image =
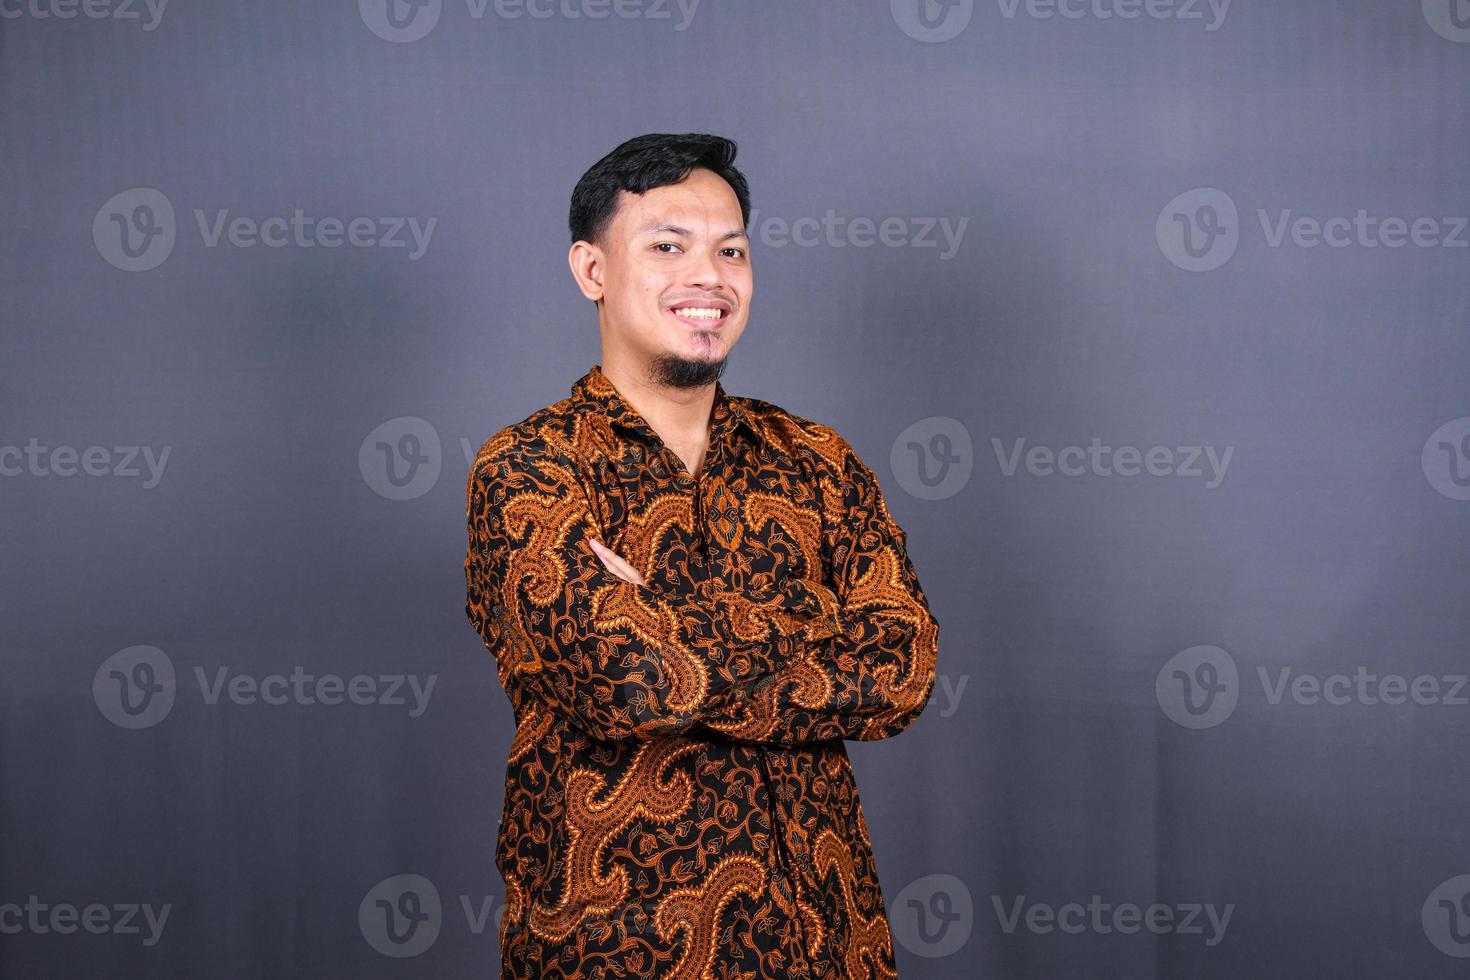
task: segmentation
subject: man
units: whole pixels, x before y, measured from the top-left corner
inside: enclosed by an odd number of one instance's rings
[[[834,430],[757,399],[727,396],[718,379],[747,322],[753,293],[747,183],[734,165],[735,143],[714,136],[650,134],[621,145],[583,175],[572,196],[570,267],[579,288],[597,307],[603,354],[564,399],[495,434],[480,448],[467,484],[467,614],[495,659],[518,725],[509,755],[496,861],[507,887],[499,933],[504,978],[893,978],[896,963],[872,849],[843,739],[881,739],[899,733],[921,713],[934,683],[938,629],[873,473]]]

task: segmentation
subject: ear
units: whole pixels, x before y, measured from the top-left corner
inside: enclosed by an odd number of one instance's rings
[[[579,289],[586,298],[594,302],[599,302],[603,298],[605,262],[604,254],[598,246],[580,239],[572,245],[568,254],[569,267]]]

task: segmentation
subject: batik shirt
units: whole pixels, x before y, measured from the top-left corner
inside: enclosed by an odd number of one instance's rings
[[[717,381],[708,448],[696,478],[594,364],[562,400],[495,434],[479,450],[467,482],[467,615],[489,649],[516,718],[495,858],[507,890],[499,932],[503,978],[877,978],[897,975],[892,942],[872,847],[844,741],[893,737],[916,719],[929,699],[935,676],[938,628],[873,472],[834,430],[756,399],[729,396]],[[640,571],[644,585],[612,574],[588,544],[595,537]]]

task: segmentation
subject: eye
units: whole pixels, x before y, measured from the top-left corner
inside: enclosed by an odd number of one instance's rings
[[[672,248],[678,248],[677,244],[670,242],[660,242],[652,246],[656,249],[663,249],[664,246],[668,246]],[[666,252],[663,254],[671,254],[673,253]]]
[[[722,251],[738,253],[735,257],[739,258],[743,258],[745,254],[744,249],[736,247],[730,247]]]

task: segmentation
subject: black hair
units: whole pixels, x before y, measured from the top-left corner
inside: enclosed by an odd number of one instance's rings
[[[750,213],[749,189],[745,177],[733,164],[738,145],[730,139],[702,133],[670,134],[651,133],[629,139],[602,158],[581,177],[572,193],[569,220],[571,240],[598,243],[616,212],[619,189],[641,194],[653,188],[680,182],[696,167],[712,170],[731,186],[740,204],[743,226],[748,226]]]

